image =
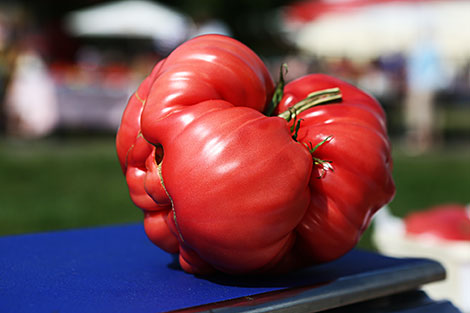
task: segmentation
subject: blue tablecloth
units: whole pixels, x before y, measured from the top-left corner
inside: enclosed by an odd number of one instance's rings
[[[376,273],[429,263],[425,260],[387,258],[377,254],[354,250],[339,260],[286,275],[275,277],[235,277],[221,274],[209,277],[198,277],[185,273],[180,269],[176,258],[154,246],[147,238],[141,224],[133,224],[105,227],[0,237],[0,312],[158,312],[175,310],[304,286],[318,288],[319,292],[332,292],[322,288],[335,282],[366,273]]]

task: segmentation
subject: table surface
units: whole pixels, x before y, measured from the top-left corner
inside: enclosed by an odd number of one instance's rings
[[[185,273],[180,269],[175,256],[166,253],[153,245],[146,237],[142,224],[133,224],[94,228],[0,237],[0,312],[161,312],[177,310],[195,310],[216,309],[222,312],[224,308],[231,307],[231,312],[239,312],[248,307],[263,311],[268,302],[271,311],[277,308],[295,307],[299,313],[304,309],[311,311],[332,308],[416,288],[423,284],[445,278],[445,272],[441,265],[431,260],[419,259],[397,259],[355,249],[338,260],[292,273],[288,275],[265,277],[236,277],[220,274],[209,277],[199,277]]]

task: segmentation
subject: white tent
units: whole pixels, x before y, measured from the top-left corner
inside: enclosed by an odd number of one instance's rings
[[[344,10],[333,10],[326,12],[288,33],[288,37],[302,50],[309,53],[326,56],[348,56],[354,58],[372,58],[386,53],[401,52],[407,52],[418,41],[425,37],[434,41],[441,51],[444,57],[455,60],[468,59],[470,55],[470,1],[457,0],[443,1],[380,1],[375,4],[373,0],[366,5],[362,5]],[[351,0],[342,3],[350,3],[355,1]]]
[[[187,38],[189,30],[192,25],[192,21],[186,16],[166,6],[153,2],[142,0],[125,0],[123,1],[111,2],[94,6],[73,12],[66,17],[66,26],[73,35],[82,36],[131,37],[149,38],[158,42],[158,44],[167,49],[172,49]]]

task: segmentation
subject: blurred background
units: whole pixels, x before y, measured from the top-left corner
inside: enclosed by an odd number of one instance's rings
[[[142,221],[141,212],[131,203],[114,149],[114,138],[124,108],[129,97],[156,62],[185,40],[204,33],[219,33],[229,35],[245,43],[260,55],[276,79],[281,63],[288,63],[287,81],[311,72],[322,72],[337,76],[361,87],[379,99],[387,113],[389,130],[393,145],[394,175],[397,186],[397,195],[389,206],[392,213],[399,217],[441,203],[470,203],[470,35],[470,2],[462,0],[445,1],[341,0],[260,0],[218,1],[212,0],[106,1],[102,0],[40,1],[3,1],[0,5],[0,234],[4,235]],[[359,245],[364,248],[375,249],[369,230]]]

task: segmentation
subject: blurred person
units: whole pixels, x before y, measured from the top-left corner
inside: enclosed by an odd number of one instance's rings
[[[4,104],[6,89],[9,84],[13,67],[16,47],[14,39],[13,15],[2,7],[0,7],[0,130],[2,134],[5,131],[6,115]]]
[[[389,78],[384,70],[381,67],[379,59],[373,60],[369,63],[365,64],[361,74],[358,79],[357,85],[362,88],[376,97],[380,99],[387,98],[391,92],[391,84]]]
[[[47,67],[37,52],[30,48],[23,48],[18,54],[16,58],[12,75],[11,81],[6,91],[5,102],[6,120],[6,131],[8,135],[26,138],[34,138],[44,136],[50,134],[54,129],[58,121],[58,111],[55,86]]]
[[[406,62],[406,69],[407,87],[405,99],[404,108],[406,131],[406,143],[411,151],[418,153],[424,152],[432,147],[436,136],[435,97],[437,90],[444,84],[443,71],[439,52],[428,32],[417,41],[408,56]]]

